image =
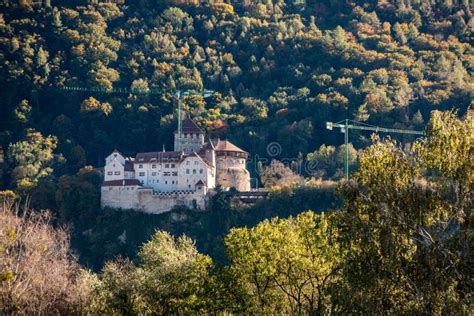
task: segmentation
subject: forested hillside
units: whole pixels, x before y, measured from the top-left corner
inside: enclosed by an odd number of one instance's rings
[[[262,205],[257,205],[259,220],[244,210],[230,209],[226,195],[215,194],[209,212],[177,212],[165,214],[174,217],[175,228],[184,228],[187,216],[198,219],[190,231],[219,232],[224,238],[219,243],[228,260],[224,266],[197,248],[193,240],[187,236],[174,236],[169,233],[171,226],[163,226],[168,231],[156,230],[137,252],[138,261],[120,257],[107,262],[98,273],[79,266],[77,257],[72,254],[66,229],[52,227],[53,220],[50,215],[5,203],[0,203],[0,314],[10,315],[25,314],[50,315],[74,314],[109,315],[307,315],[471,315],[474,304],[473,210],[474,206],[474,113],[471,109],[461,120],[452,112],[433,111],[426,129],[426,136],[407,147],[390,139],[374,139],[374,143],[360,153],[359,169],[338,188],[343,203],[337,210],[323,213],[308,211],[299,213],[297,207],[323,204],[329,197],[299,188],[293,192],[287,188]],[[160,221],[159,217],[137,218],[136,213],[115,212],[95,222],[113,231],[119,227],[117,219],[124,218],[131,228],[136,225],[146,233],[150,228],[150,222]],[[107,251],[107,245],[114,242],[114,233],[85,247],[86,251]],[[123,243],[133,237],[133,230],[128,229],[117,238]],[[228,232],[229,218],[253,227],[234,227]],[[92,241],[98,235],[92,228],[81,237]],[[274,217],[272,212],[281,206],[287,209],[279,214],[288,218]],[[261,220],[266,216],[274,218]]]
[[[92,188],[96,183],[88,178],[87,171],[74,174],[85,165],[102,166],[104,156],[116,147],[129,156],[141,151],[172,148],[172,131],[176,128],[175,103],[172,97],[173,91],[211,89],[217,91],[209,98],[190,96],[185,98],[184,109],[213,136],[226,137],[251,153],[265,158],[267,144],[276,140],[283,148],[278,158],[315,159],[321,144],[340,144],[342,136],[325,130],[323,123],[348,118],[382,126],[421,129],[431,110],[459,108],[462,115],[472,101],[473,48],[471,44],[474,21],[469,1],[396,1],[224,1],[116,1],[5,1],[0,2],[0,143],[5,154],[1,186],[42,197],[36,201],[39,207],[59,209],[73,186],[75,193],[91,199],[75,198],[80,203],[94,203],[96,193]],[[367,134],[354,133],[351,139],[357,149],[367,145]],[[103,92],[73,92],[65,87],[99,89]],[[132,89],[135,93],[111,93],[118,89]],[[165,94],[153,94],[158,89]]]

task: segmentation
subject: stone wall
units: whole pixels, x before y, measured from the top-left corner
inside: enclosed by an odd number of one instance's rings
[[[216,184],[220,185],[224,188],[230,188],[234,187],[239,191],[250,191],[250,175],[248,171],[245,166],[245,160],[229,157],[218,157],[217,159],[216,174],[217,172],[216,180]]]
[[[132,209],[146,213],[157,214],[168,212],[176,206],[184,206],[192,209],[196,208],[205,209],[207,200],[207,196],[205,190],[187,191],[164,193],[156,193],[150,188],[145,188],[137,186],[134,190],[129,186],[116,186],[112,187],[101,187],[101,206],[106,207],[126,209]]]

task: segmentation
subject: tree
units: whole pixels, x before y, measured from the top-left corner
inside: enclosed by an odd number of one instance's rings
[[[18,106],[14,111],[14,116],[17,122],[18,122],[23,125],[24,124],[28,123],[31,117],[32,111],[32,109],[27,100],[22,100]]]
[[[232,270],[241,284],[249,292],[251,303],[249,313],[305,314],[322,313],[329,305],[327,289],[336,278],[340,256],[338,246],[333,243],[335,235],[328,224],[328,219],[326,215],[317,215],[311,211],[299,214],[296,218],[266,220],[252,228],[233,228],[226,238],[225,243]]]
[[[90,98],[84,100],[81,104],[81,108],[80,109],[81,113],[97,113],[98,115],[102,115],[106,116],[110,114],[112,111],[112,107],[109,102],[105,102],[103,103],[92,97],[88,97]]]
[[[346,145],[344,144],[338,147],[336,151],[336,160],[338,168],[342,169],[345,167],[346,159]],[[350,168],[356,165],[358,156],[357,150],[355,149],[351,143],[349,143],[348,146],[348,164]]]
[[[79,313],[84,306],[86,292],[82,292],[80,277],[80,268],[76,258],[72,254],[70,249],[68,232],[62,229],[54,229],[51,225],[51,215],[46,212],[37,212],[27,209],[20,210],[23,214],[19,216],[19,208],[10,207],[1,202],[0,211],[0,250],[0,314],[56,314]]]
[[[39,179],[50,176],[53,172],[53,167],[54,163],[60,161],[62,157],[53,153],[57,145],[57,138],[53,136],[44,137],[41,133],[29,128],[27,132],[26,139],[18,142],[9,146],[7,157],[12,169],[12,175],[14,184],[18,190],[24,193],[28,191],[36,185]]]
[[[415,313],[422,312],[463,314],[469,310],[469,273],[466,267],[472,265],[473,259],[468,250],[473,241],[472,228],[469,223],[472,219],[473,198],[472,194],[473,180],[472,172],[473,164],[472,112],[463,120],[457,119],[453,113],[433,112],[427,130],[427,138],[415,143],[410,152],[405,152],[391,139],[383,141],[376,139],[376,143],[362,152],[359,169],[343,190],[344,205],[338,216],[342,248],[346,249],[343,267],[343,279],[333,298],[339,313],[372,313],[376,312]]]
[[[270,188],[276,186],[291,186],[303,182],[303,177],[299,176],[288,167],[281,162],[277,160],[272,160],[269,166],[265,167],[259,174],[262,182],[266,187]]]
[[[151,240],[142,246],[139,254],[142,261],[139,267],[127,261],[110,262],[106,265],[101,273],[100,280],[95,289],[97,299],[94,304],[97,309],[94,313],[124,313],[141,314],[145,313],[154,314],[198,313],[205,310],[203,289],[208,277],[208,271],[212,263],[209,257],[198,253],[192,240],[185,236],[176,238],[163,231],[156,231]]]

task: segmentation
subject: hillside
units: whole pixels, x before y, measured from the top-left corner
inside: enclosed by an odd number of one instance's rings
[[[263,4],[251,1],[230,1],[226,4],[190,3],[143,0],[119,2],[54,1],[34,2],[25,0],[18,2],[5,1],[1,4],[0,25],[0,79],[1,83],[0,140],[8,162],[3,169],[3,186],[30,192],[40,180],[52,179],[51,191],[61,174],[72,174],[85,165],[101,166],[105,155],[117,147],[126,154],[172,147],[172,132],[176,129],[172,91],[210,89],[217,91],[210,97],[190,96],[185,98],[184,109],[213,137],[224,136],[254,155],[267,158],[267,144],[278,142],[282,149],[276,159],[290,158],[300,161],[324,144],[341,144],[342,137],[325,129],[325,122],[349,118],[380,126],[421,129],[431,110],[458,108],[462,115],[472,101],[473,50],[471,45],[474,22],[467,2],[438,3],[405,1],[355,2],[331,1],[268,1]],[[8,148],[21,140],[28,150],[44,153],[41,160],[23,159],[23,151]],[[357,149],[369,144],[367,132],[350,137]],[[98,89],[103,92],[73,92],[65,87]],[[131,89],[145,94],[108,93],[119,89]],[[55,204],[47,203],[41,207],[58,208]],[[164,94],[149,93],[158,90]]]

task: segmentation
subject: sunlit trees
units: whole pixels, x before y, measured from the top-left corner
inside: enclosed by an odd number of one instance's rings
[[[80,312],[84,306],[86,301],[84,289],[80,287],[80,273],[78,261],[72,254],[70,249],[68,232],[62,229],[54,229],[51,225],[51,216],[47,212],[39,213],[26,209],[21,209],[22,215],[17,212],[21,211],[2,202],[0,208],[0,314],[58,314]]]
[[[270,188],[276,186],[282,187],[295,185],[303,182],[303,177],[294,172],[290,167],[281,162],[277,160],[272,160],[268,166],[263,167],[261,171],[259,172],[260,178],[265,187]]]
[[[110,262],[103,269],[100,280],[96,285],[95,292],[96,298],[94,304],[96,308],[95,312],[112,313],[127,313],[138,314],[147,313],[155,315],[182,313],[191,313],[205,310],[204,301],[204,286],[207,281],[209,268],[212,262],[210,258],[197,252],[193,241],[185,236],[176,238],[165,232],[157,231],[149,242],[143,245],[139,255],[142,261],[139,266],[127,261]]]
[[[263,313],[302,314],[323,313],[329,306],[327,289],[336,277],[339,266],[339,248],[334,242],[336,235],[331,229],[326,215],[317,215],[312,212],[301,213],[296,218],[265,220],[253,228],[244,228],[232,229],[230,233],[226,238],[226,247],[232,269],[240,284],[247,292],[251,301],[250,313]]]
[[[9,146],[7,156],[9,162],[12,168],[12,177],[16,188],[21,192],[26,192],[35,186],[40,179],[51,175],[53,171],[53,167],[54,163],[59,161],[60,157],[55,154],[54,151],[57,145],[57,138],[53,136],[44,137],[41,133],[33,130],[28,130],[25,140],[23,140]]]
[[[354,312],[371,313],[384,311],[402,313],[422,312],[439,313],[467,313],[471,291],[466,286],[469,273],[466,269],[473,259],[468,250],[473,241],[467,234],[473,230],[468,224],[472,219],[473,198],[472,193],[473,180],[472,175],[473,164],[472,111],[461,121],[451,113],[434,112],[428,125],[427,138],[414,144],[409,152],[403,151],[397,143],[391,140],[380,141],[363,151],[360,160],[360,167],[344,190],[344,206],[339,214],[340,240],[342,246],[349,250],[344,257],[343,281],[335,298],[340,312]]]

